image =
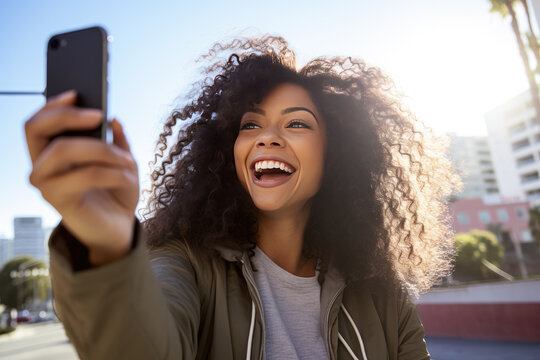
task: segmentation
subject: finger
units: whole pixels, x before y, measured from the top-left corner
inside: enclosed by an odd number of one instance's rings
[[[134,160],[128,152],[116,146],[106,144],[97,139],[80,137],[81,138],[60,138],[55,140],[47,147],[43,151],[36,160],[30,178],[30,183],[37,186],[45,181],[50,177],[73,170],[75,168],[92,164],[100,164],[104,166],[128,168],[133,166]]]
[[[29,153],[32,163],[39,152],[45,146],[46,142],[39,138],[35,139],[33,135],[37,132],[32,130],[36,123],[38,118],[45,112],[51,109],[65,106],[74,105],[76,101],[76,92],[72,90],[60,94],[54,97],[48,98],[45,105],[24,123],[24,130]]]
[[[137,164],[131,152],[130,146],[122,126],[120,122],[115,118],[114,118],[111,124],[113,132],[113,140],[114,138],[113,144],[119,148],[125,151],[131,159],[130,167],[137,169]]]
[[[112,128],[113,132],[113,143],[123,149],[129,152],[131,152],[129,144],[123,128],[120,122],[115,118],[114,118],[111,123]]]
[[[42,110],[49,109],[62,106],[74,105],[76,103],[77,95],[76,91],[72,89],[59,94],[53,97],[48,98]]]
[[[125,188],[136,185],[137,178],[129,169],[113,168],[95,165],[96,166],[86,166],[49,179],[43,184],[40,189],[45,200],[56,203],[71,199],[75,196],[79,195],[91,190],[100,189],[112,189]]]
[[[59,107],[45,111],[41,111],[25,123],[25,133],[30,156],[33,162],[50,141],[51,136],[67,130],[84,130],[93,128],[98,126],[102,118],[102,111],[95,109],[84,109],[73,107]]]

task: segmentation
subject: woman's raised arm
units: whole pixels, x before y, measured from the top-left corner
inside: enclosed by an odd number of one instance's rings
[[[94,138],[86,137],[59,137],[51,141],[52,136],[66,130],[75,130],[90,129],[98,125],[103,115],[101,111],[94,109],[86,109],[75,107],[76,93],[72,91],[63,93],[51,99],[25,123],[25,132],[32,168],[29,178],[30,183],[40,191],[44,199],[52,205],[61,215],[63,225],[83,244],[88,248],[91,265],[99,266],[121,258],[130,249],[133,233],[134,213],[139,197],[139,185],[137,165],[130,152],[129,146],[120,124],[115,119],[112,123],[114,140],[112,145]]]

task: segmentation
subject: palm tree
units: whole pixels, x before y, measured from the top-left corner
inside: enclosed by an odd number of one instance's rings
[[[530,48],[535,57],[536,61],[536,67],[534,71],[538,74],[540,74],[540,51],[537,38],[535,34],[531,19],[528,5],[527,0],[520,0],[525,12],[528,24],[529,30],[527,36]]]
[[[516,14],[512,5],[519,0],[490,0],[491,6],[490,12],[499,13],[504,18],[510,14],[511,20],[511,26],[517,41],[519,50],[525,69],[526,75],[527,77],[532,98],[532,102],[536,112],[537,121],[540,121],[540,102],[538,85],[535,80],[535,72],[531,68],[527,52],[521,34]],[[537,49],[536,36],[530,44],[533,48],[533,53],[535,45]],[[525,0],[525,6],[526,12],[528,15],[528,7]],[[534,33],[531,25],[531,34],[535,34]],[[534,56],[538,59],[539,54]]]

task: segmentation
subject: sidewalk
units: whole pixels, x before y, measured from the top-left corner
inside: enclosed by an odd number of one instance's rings
[[[77,355],[75,350],[67,338],[61,323],[53,321],[34,324],[20,324],[15,331],[9,334],[0,336],[0,359],[5,360],[32,360],[36,359],[43,360],[74,360],[78,359]]]
[[[528,342],[495,341],[491,340],[477,340],[450,338],[426,337],[427,346],[433,360],[513,360],[517,359],[522,360],[540,360],[540,343]]]

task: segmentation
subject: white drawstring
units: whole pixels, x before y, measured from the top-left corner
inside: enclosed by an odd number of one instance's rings
[[[252,313],[247,348],[246,360],[250,360],[251,356],[252,344],[253,335],[255,318],[255,305],[252,300]],[[342,303],[341,308],[344,312],[349,321],[353,327],[356,334],[358,340],[360,344],[363,358],[363,360],[368,360],[367,356],[365,352],[364,344],[361,336],[354,322],[346,309]],[[346,342],[342,336],[342,335],[338,333],[338,337],[349,353],[354,360],[360,360],[354,353],[350,347]]]
[[[255,305],[253,301],[252,302],[252,312],[250,328],[248,340],[247,349],[246,360],[250,360],[251,356],[253,333],[254,329],[255,315]]]
[[[341,334],[338,333],[339,340],[340,340],[347,350],[351,356],[354,360],[359,360],[358,357],[357,357],[349,346],[344,339]]]
[[[361,336],[360,333],[353,320],[346,309],[343,304],[341,304],[341,308],[344,312],[349,321],[352,325],[356,334],[358,340],[360,344],[361,348],[362,355],[364,360],[368,360],[365,350],[364,344]],[[338,337],[354,360],[359,360],[357,356],[353,353],[350,347],[345,341],[341,334],[338,333]]]

